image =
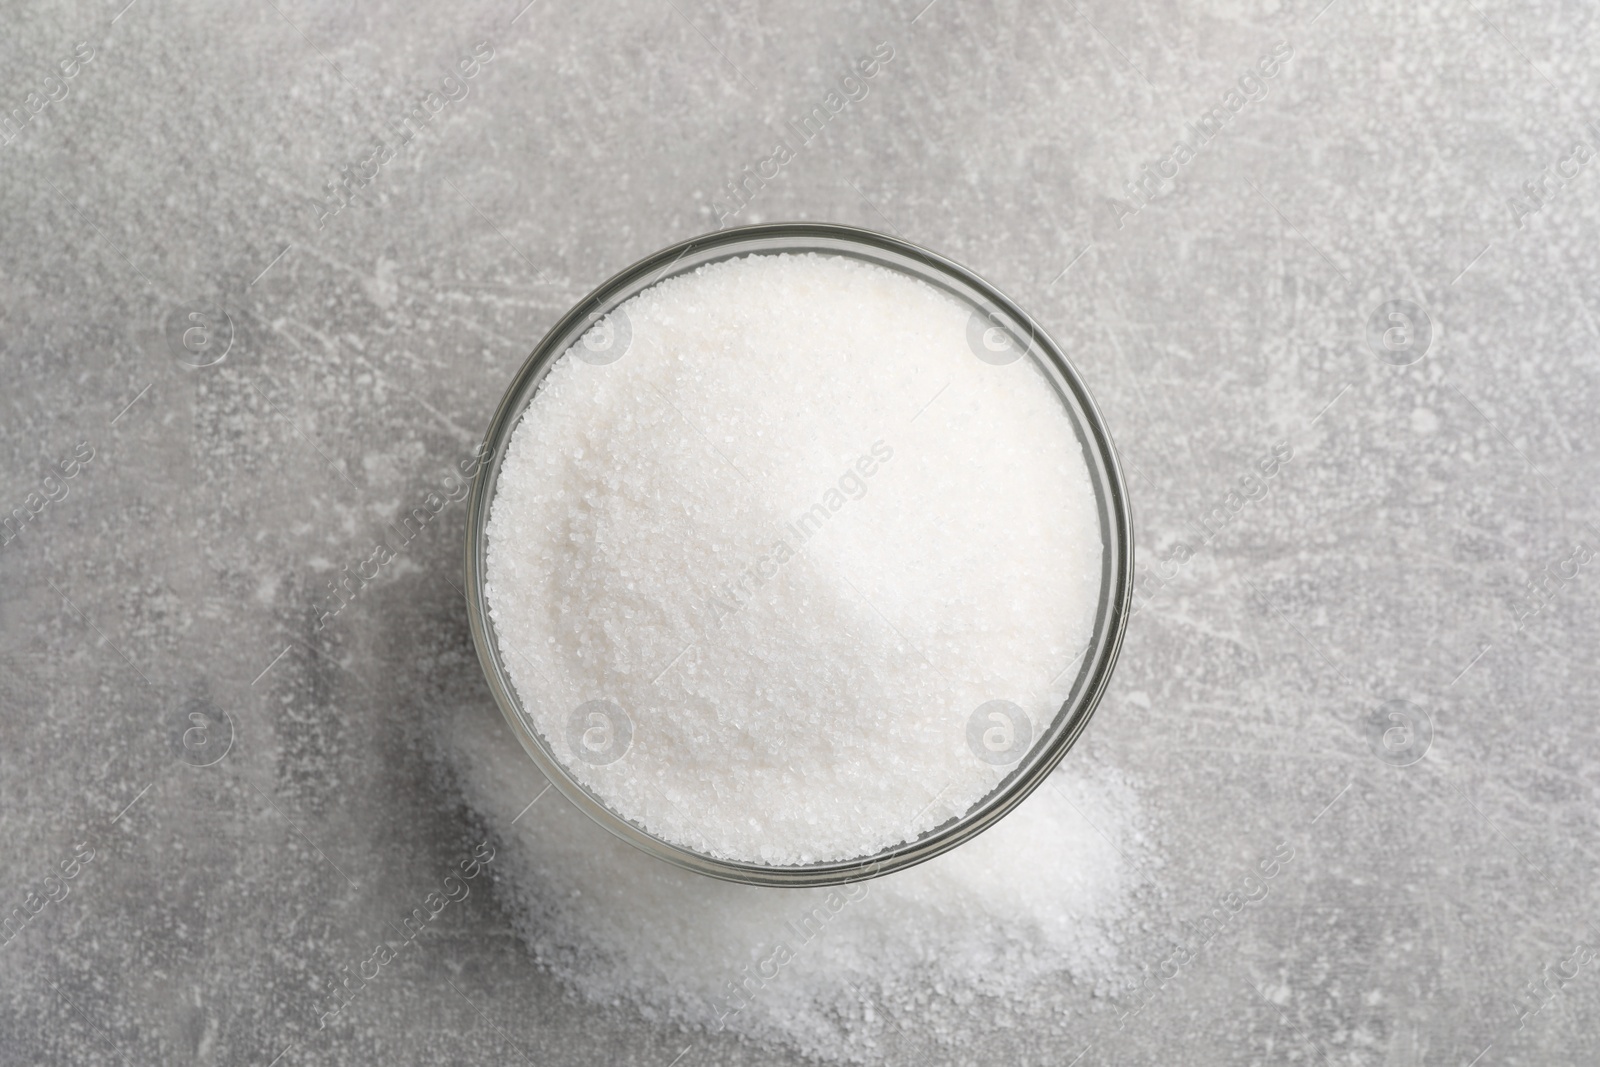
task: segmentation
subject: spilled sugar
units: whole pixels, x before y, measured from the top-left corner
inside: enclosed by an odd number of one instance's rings
[[[591,1003],[613,1006],[655,1021],[738,1036],[831,1061],[878,1061],[913,1035],[919,1041],[974,1050],[1001,1018],[1025,1026],[1052,1047],[1081,1046],[1086,994],[1124,991],[1135,968],[1119,956],[1120,939],[1154,862],[1140,828],[1138,798],[1120,775],[1076,750],[1040,789],[995,827],[959,848],[920,866],[844,889],[785,890],[734,885],[680,871],[617,840],[550,789],[530,810],[522,810],[546,785],[493,708],[462,707],[442,720],[445,745],[465,799],[497,837],[496,890],[534,956]],[[1071,989],[1078,1008],[1063,1013],[1049,998]]]
[[[1057,395],[1031,359],[997,366],[974,354],[967,307],[922,281],[850,258],[810,255],[753,256],[709,265],[641,292],[554,366],[515,432],[502,469],[488,527],[486,596],[512,684],[558,757],[613,809],[666,840],[715,856],[784,865],[875,854],[962,814],[992,789],[1011,765],[978,758],[968,725],[993,700],[1019,707],[1027,724],[982,719],[991,737],[1039,736],[1068,693],[1074,660],[1089,639],[1102,575],[1098,515],[1081,448]]]

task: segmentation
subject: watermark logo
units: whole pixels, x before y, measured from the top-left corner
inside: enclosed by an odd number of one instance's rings
[[[734,579],[723,582],[707,599],[718,626],[753,602],[758,590],[777,577],[787,563],[798,556],[810,539],[815,536],[849,503],[863,499],[868,493],[868,481],[892,459],[895,450],[881,438],[872,443],[870,450],[860,454],[806,511],[784,527],[782,535],[770,545],[767,551],[745,567]]]
[[[1593,141],[1586,141],[1581,138],[1574,141],[1568,154],[1549,166],[1543,167],[1537,176],[1523,183],[1521,189],[1527,200],[1510,197],[1506,199],[1516,228],[1521,231],[1527,224],[1527,218],[1538,213],[1573,182],[1596,157],[1596,150],[1600,145],[1600,123],[1589,121],[1585,127],[1585,132]]]
[[[1367,322],[1366,333],[1368,345],[1381,361],[1394,366],[1405,366],[1415,363],[1425,356],[1431,345],[1433,337],[1433,326],[1427,313],[1416,304],[1405,300],[1391,300],[1374,309]]]
[[[1180,173],[1248,107],[1266,98],[1269,92],[1266,81],[1275,78],[1296,52],[1287,40],[1275,44],[1270,53],[1261,54],[1253,68],[1247,67],[1230,87],[1210,106],[1184,125],[1184,134],[1174,141],[1170,150],[1152,163],[1142,164],[1136,178],[1122,185],[1128,199],[1110,198],[1110,204],[1118,229],[1151,204],[1170,195],[1178,189]]]
[[[0,946],[8,944],[22,933],[32,920],[52,904],[64,900],[71,892],[70,882],[80,874],[83,868],[95,858],[96,852],[91,839],[87,839],[75,846],[72,855],[58,862],[59,876],[52,871],[41,879],[23,885],[21,890],[11,890],[23,893],[21,902],[7,912],[0,903]]]
[[[394,141],[375,135],[355,153],[357,162],[340,165],[335,178],[327,180],[318,196],[306,202],[315,215],[317,230],[325,228],[328,221],[349,205],[362,203],[361,195],[374,185],[382,172],[449,104],[466,99],[470,92],[469,84],[496,55],[489,41],[479,41],[470,54],[462,54],[451,73],[447,73],[435,88],[409,94],[409,100],[388,118],[388,132],[396,137]]]
[[[0,548],[8,545],[20,537],[21,532],[53,503],[64,500],[71,490],[66,481],[73,478],[95,457],[95,449],[87,442],[80,442],[69,457],[56,463],[37,484],[37,488],[27,494],[20,504],[0,518]]]
[[[594,699],[578,706],[569,717],[567,725],[567,739],[569,747],[576,758],[591,765],[602,766],[614,763],[625,755],[631,746],[633,726],[630,716],[616,703],[606,699]]]
[[[1430,748],[1434,733],[1431,717],[1423,708],[1406,700],[1396,699],[1387,702],[1371,710],[1360,721],[1360,728],[1374,754],[1382,761],[1392,766],[1401,767],[1409,766],[1421,760]]]
[[[1033,739],[1033,727],[1030,719],[1020,706],[1008,700],[991,700],[978,707],[968,719],[966,730],[968,748],[982,761],[999,766],[1011,765],[1019,761],[1029,748]]]
[[[977,308],[969,317],[966,334],[969,349],[983,362],[998,366],[1013,363],[1032,349],[1032,330],[1023,327],[1002,311],[991,308]]]
[[[174,754],[181,762],[193,767],[208,767],[221,761],[230,751],[234,738],[234,726],[227,712],[206,700],[197,698],[187,702],[173,714],[171,722],[171,747]]]
[[[1567,958],[1553,965],[1547,963],[1542,967],[1536,980],[1528,981],[1520,995],[1517,1030],[1522,1030],[1529,1019],[1538,1014],[1547,1006],[1561,996],[1568,984],[1577,978],[1582,968],[1593,962],[1597,954],[1595,948],[1587,942],[1580,940]]]
[[[1250,505],[1263,501],[1271,490],[1272,480],[1294,456],[1293,445],[1287,441],[1281,441],[1260,457],[1208,511],[1192,521],[1202,535],[1194,545],[1179,540],[1155,564],[1142,567],[1136,580],[1131,615],[1136,615],[1157,596],[1164,587],[1175,579],[1200,550],[1207,546]],[[1252,589],[1252,597],[1267,610],[1272,606]]]
[[[398,927],[392,922],[385,923],[398,938],[379,942],[371,954],[355,963],[341,965],[324,987],[329,991],[320,994],[312,1010],[318,1021],[317,1031],[324,1029],[370,985],[378,980],[405,948],[415,943],[432,925],[451,904],[459,904],[469,897],[471,890],[468,882],[484,872],[495,856],[495,849],[485,840],[474,847],[472,857],[459,861],[458,869],[443,877],[438,889],[428,894],[421,904],[401,919]]]
[[[198,368],[211,366],[221,362],[231,349],[234,338],[234,325],[228,313],[220,307],[203,306],[198,308],[175,308],[168,314],[165,326],[165,333],[169,348],[179,361],[189,366]]]
[[[823,133],[832,120],[868,95],[870,87],[869,83],[895,55],[894,45],[884,40],[874,47],[871,54],[858,60],[810,110],[789,117],[771,154],[748,164],[716,194],[712,206],[719,229],[740,213]]]
[[[631,347],[633,337],[630,320],[623,309],[617,307],[602,317],[595,312],[588,315],[591,326],[573,347],[574,354],[585,362],[595,365],[608,365],[621,359]]]
[[[428,491],[410,512],[388,522],[385,537],[375,543],[374,551],[364,559],[341,567],[337,577],[326,582],[331,594],[322,597],[314,630],[320,633],[381,574],[383,569],[401,556],[412,542],[451,504],[465,499],[470,491],[470,483],[486,459],[488,444],[480,444],[468,457],[460,461],[435,489]]]
[[[1247,908],[1259,905],[1268,895],[1271,881],[1295,858],[1296,850],[1286,839],[1279,843],[1271,854],[1259,860],[1255,869],[1239,878],[1230,891],[1220,894],[1208,910],[1194,918],[1181,920],[1179,932],[1168,936],[1174,947],[1171,953],[1153,969],[1147,967],[1143,982],[1132,992],[1133,1005],[1119,1016],[1116,1027],[1119,1031],[1146,1008],[1167,985],[1174,983],[1217,938],[1229,929],[1235,918]]]
[[[1594,560],[1594,552],[1585,543],[1579,542],[1573,546],[1571,553],[1564,558],[1545,565],[1537,577],[1527,580],[1524,595],[1525,608],[1517,613],[1514,629],[1520,631],[1525,628],[1529,620],[1540,613],[1553,602],[1556,597],[1572,584],[1584,568]]]
[[[817,937],[822,934],[845,908],[865,898],[869,891],[868,881],[882,873],[882,862],[877,860],[866,868],[860,880],[849,885],[829,887],[825,894],[810,896],[810,908],[784,923],[782,934],[769,951],[757,951],[754,962],[744,964],[725,982],[724,992],[713,997],[714,1031],[726,1029],[729,1020],[751,1006],[768,985]]]
[[[0,109],[0,145],[9,145],[32,121],[34,117],[50,104],[63,102],[70,94],[69,82],[95,57],[95,48],[84,40],[75,45],[72,55],[58,61],[56,67],[60,76],[53,72],[47,75],[19,99],[13,96]]]

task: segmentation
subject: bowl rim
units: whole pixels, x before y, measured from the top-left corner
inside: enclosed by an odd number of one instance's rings
[[[617,272],[576,303],[546,332],[509,383],[484,435],[468,501],[465,542],[465,588],[470,634],[495,703],[530,759],[571,803],[614,835],[652,856],[696,873],[744,884],[791,887],[839,885],[876,877],[926,861],[971,839],[1010,812],[1049,776],[1086,727],[1108,684],[1126,632],[1133,592],[1134,550],[1131,503],[1114,442],[1082,378],[1056,343],[1017,304],[974,272],[936,253],[883,233],[835,223],[777,222],[712,231],[663,248]],[[684,272],[721,259],[788,251],[850,255],[911,274],[987,311],[1008,332],[1026,334],[1027,358],[1034,358],[1063,400],[1083,450],[1099,508],[1102,539],[1102,578],[1093,632],[1077,675],[1054,719],[1014,768],[971,809],[912,839],[867,857],[781,867],[714,857],[668,842],[621,816],[566,769],[527,716],[501,660],[485,590],[488,519],[499,471],[513,433],[547,371],[596,320],[627,299],[662,280],[675,265],[698,252]]]

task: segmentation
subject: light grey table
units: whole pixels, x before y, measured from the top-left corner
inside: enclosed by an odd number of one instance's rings
[[[326,582],[363,552],[383,514],[430,491],[477,440],[508,378],[553,319],[594,284],[647,252],[722,224],[824,218],[893,232],[972,266],[1033,311],[1082,369],[1115,431],[1135,492],[1143,592],[1113,688],[1082,745],[1135,780],[1158,854],[1160,891],[1123,935],[1135,959],[1283,839],[1297,844],[1284,881],[1127,1025],[1069,996],[1067,1030],[986,1031],[959,1049],[890,1042],[884,1062],[1053,1063],[1111,1063],[1586,1064],[1600,1058],[1600,973],[1567,961],[1590,933],[1596,895],[1596,481],[1600,36],[1593,3],[1149,3],[756,4],[483,2],[371,6],[99,0],[9,7],[0,26],[0,511],[11,515],[0,564],[0,914],[23,916],[0,949],[0,1062],[21,1064],[670,1063],[687,1039],[627,1008],[584,1005],[532,963],[493,890],[453,912],[427,958],[396,973],[336,1027],[314,1031],[306,991],[483,833],[449,788],[430,729],[440,707],[489,706],[457,592],[463,508],[447,508],[398,567],[319,631]],[[787,1052],[695,1035],[691,1063],[792,1062]],[[851,66],[885,43],[894,56],[834,115],[827,99]],[[1294,455],[1255,501],[1228,494],[1281,441]]]

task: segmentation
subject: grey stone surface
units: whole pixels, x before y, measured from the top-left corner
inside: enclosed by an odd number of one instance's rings
[[[315,1029],[316,993],[492,829],[457,803],[430,729],[441,707],[491,706],[469,643],[459,588],[463,508],[453,505],[339,617],[316,629],[327,580],[366,557],[387,516],[435,488],[477,441],[510,375],[553,319],[594,284],[654,249],[719,225],[726,183],[770,156],[788,118],[820,105],[853,60],[890,41],[894,60],[729,223],[822,218],[891,231],[971,265],[1025,305],[1077,361],[1114,430],[1135,490],[1143,592],[1113,689],[1082,743],[1136,780],[1162,852],[1161,894],[1124,936],[1157,976],[1146,1008],[1068,990],[1059,1028],[1006,1030],[958,1048],[885,1045],[886,1063],[1078,1063],[1585,1064],[1600,1058],[1600,969],[1572,953],[1596,937],[1596,568],[1597,240],[1600,21],[1592,4],[1493,0],[1152,3],[689,3],[319,5],[293,0],[225,4],[104,1],[11,6],[0,18],[0,106],[21,109],[0,150],[0,511],[40,509],[0,551],[0,913],[46,901],[0,949],[0,1063],[624,1063],[784,1063],[791,1054],[651,1024],[626,1007],[581,1004],[529,960],[492,886],[442,918],[440,935],[328,1030]],[[1296,852],[1282,879],[1175,981],[1161,981],[1162,940],[1286,840]],[[343,210],[329,212],[328,183],[373,155],[374,137],[483,41],[494,55]],[[1284,41],[1294,52],[1189,159],[1161,163],[1259,58]],[[1414,304],[1432,326],[1426,352],[1410,333],[1369,345],[1369,318],[1390,300]],[[1293,455],[1268,483],[1240,483],[1280,443]],[[1172,169],[1147,205],[1124,186]],[[58,80],[80,41],[93,57]]]

